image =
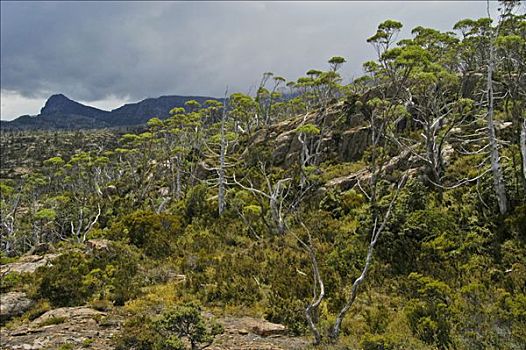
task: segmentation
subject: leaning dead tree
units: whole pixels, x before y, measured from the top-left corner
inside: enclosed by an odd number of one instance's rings
[[[307,123],[302,125],[296,129],[297,134],[297,138],[301,145],[301,149],[299,153],[300,169],[300,187],[303,188],[306,186],[308,177],[308,167],[316,164],[316,159],[319,154],[319,148],[322,141],[320,137],[315,137],[320,135],[320,129],[314,124]]]
[[[358,278],[355,279],[350,288],[350,292],[344,304],[340,310],[330,331],[329,337],[333,343],[338,339],[342,322],[345,317],[357,298],[360,288],[365,281],[371,266],[376,246],[380,238],[386,227],[395,206],[399,194],[407,179],[407,175],[404,175],[398,182],[394,193],[385,212],[381,214],[377,207],[376,195],[370,194],[366,196],[370,200],[374,200],[371,205],[373,216],[373,225],[371,230],[371,234],[364,265]],[[318,328],[315,318],[320,305],[326,294],[324,282],[320,272],[319,265],[308,228],[301,221],[300,224],[308,234],[308,240],[307,242],[294,234],[294,236],[307,253],[311,261],[311,265],[313,276],[312,280],[313,296],[305,310],[306,319],[310,329],[314,337],[314,345],[320,344],[322,340],[322,336]]]
[[[378,214],[373,214],[373,226],[370,240],[364,265],[360,275],[353,283],[351,287],[351,291],[345,303],[339,312],[332,328],[330,336],[332,340],[336,340],[338,338],[342,321],[353,304],[358,294],[359,288],[364,282],[371,265],[375,247],[384,230],[391,215],[395,203],[398,197],[399,192],[405,183],[407,176],[403,176],[401,180],[399,181],[394,195],[386,211],[382,217]]]
[[[388,206],[384,211],[379,206],[378,184],[385,171],[384,164],[386,160],[381,148],[388,139],[386,135],[386,129],[397,109],[386,101],[377,100],[370,102],[372,110],[369,116],[370,142],[370,151],[368,171],[370,175],[368,179],[368,192],[358,181],[357,185],[369,202],[373,223],[365,261],[359,277],[355,279],[350,287],[350,292],[344,304],[338,313],[334,323],[330,330],[329,335],[332,342],[336,341],[339,336],[342,321],[345,317],[357,298],[360,288],[365,281],[371,266],[376,246],[390,219],[399,194],[407,179],[407,175],[403,175],[397,183]],[[321,344],[322,338],[314,316],[326,294],[325,286],[320,271],[319,266],[309,233],[308,243],[297,236],[295,237],[309,255],[313,273],[313,298],[308,304],[305,311],[308,324],[314,337],[314,344]],[[303,228],[308,232],[307,228],[302,224]]]
[[[308,254],[311,260],[312,270],[313,296],[305,310],[306,319],[310,329],[314,337],[314,345],[317,345],[321,343],[322,337],[317,325],[315,318],[318,311],[319,307],[325,296],[325,286],[319,270],[319,266],[314,249],[312,245],[312,240],[310,232],[303,222],[299,222],[308,235],[308,243],[303,240],[298,236],[294,235],[297,241],[298,241]]]

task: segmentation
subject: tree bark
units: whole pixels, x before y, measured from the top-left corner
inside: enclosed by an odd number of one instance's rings
[[[370,267],[372,260],[375,246],[378,240],[386,226],[394,205],[398,197],[398,195],[406,180],[406,175],[399,181],[394,197],[392,199],[379,227],[378,224],[378,215],[374,219],[374,223],[371,235],[371,238],[364,266],[360,275],[353,283],[351,289],[351,293],[347,301],[340,311],[336,319],[330,335],[332,341],[335,342],[338,338],[342,322],[346,314],[353,304],[357,296],[360,287],[364,282]]]
[[[522,166],[523,176],[526,183],[526,117],[523,121],[521,129],[520,138],[520,147],[522,158]]]
[[[494,123],[494,102],[493,79],[493,74],[495,63],[495,50],[492,37],[492,41],[490,45],[490,52],[487,70],[487,101],[488,105],[487,110],[487,124],[490,149],[490,155],[491,167],[493,175],[494,188],[497,198],[500,213],[504,215],[508,209],[507,197],[502,169],[500,163],[500,158]]]
[[[315,321],[315,314],[325,296],[325,288],[323,280],[319,271],[319,267],[314,250],[311,245],[310,234],[309,235],[309,245],[297,236],[295,236],[298,241],[305,249],[308,253],[310,258],[313,271],[313,298],[305,310],[305,313],[308,324],[314,337],[313,345],[320,345],[322,338]],[[301,221],[301,225],[308,231],[307,227]],[[319,286],[319,292],[317,291]]]
[[[225,98],[221,122],[221,128],[220,135],[221,139],[220,150],[220,165],[218,171],[218,212],[221,216],[225,209],[225,166],[226,146],[225,124],[227,104],[226,101],[226,95]]]

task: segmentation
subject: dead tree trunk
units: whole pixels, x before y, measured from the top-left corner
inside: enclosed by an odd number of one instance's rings
[[[370,243],[368,249],[364,266],[360,275],[353,283],[351,289],[351,294],[338,314],[331,332],[330,336],[333,341],[336,341],[339,335],[341,324],[346,314],[353,304],[357,296],[360,287],[365,280],[371,264],[374,252],[375,246],[385,227],[390,216],[395,202],[396,202],[398,195],[406,180],[406,175],[399,182],[394,196],[391,201],[379,227],[378,224],[379,218],[375,215],[373,228],[372,230]]]
[[[308,244],[296,235],[298,241],[305,249],[309,255],[311,261],[313,276],[313,298],[305,310],[305,313],[308,324],[314,337],[314,345],[320,345],[322,338],[317,326],[315,319],[315,315],[325,295],[325,288],[323,280],[319,271],[319,267],[314,249],[313,250],[311,240],[309,235],[309,242]],[[306,231],[308,231],[307,227],[301,222],[301,224]]]
[[[225,92],[225,98],[223,108],[221,121],[220,138],[220,162],[218,172],[218,212],[221,216],[225,209],[226,204],[225,203],[225,165],[226,147],[227,147],[226,143],[225,126],[227,109],[226,94]]]
[[[487,70],[487,112],[486,116],[490,149],[490,155],[491,167],[493,175],[494,188],[497,198],[500,213],[504,215],[508,209],[507,197],[502,169],[500,163],[500,158],[494,123],[494,101],[493,78],[493,73],[495,65],[495,50],[493,41],[493,37],[491,40],[490,47],[489,60]]]
[[[522,158],[522,167],[523,175],[525,183],[526,183],[526,117],[523,121],[521,129],[520,138],[520,147]]]
[[[288,193],[289,187],[287,183],[291,181],[291,178],[286,178],[278,180],[275,184],[272,185],[263,165],[262,170],[267,186],[267,193],[254,187],[254,185],[250,182],[250,188],[240,183],[236,178],[235,173],[233,175],[233,180],[235,184],[252,193],[268,200],[270,213],[275,229],[278,234],[284,234],[286,230],[286,225],[284,217],[284,210],[283,205]]]

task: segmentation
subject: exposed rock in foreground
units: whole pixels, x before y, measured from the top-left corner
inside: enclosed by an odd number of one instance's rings
[[[26,311],[33,305],[33,301],[27,297],[26,293],[20,292],[11,292],[4,294],[0,295],[0,321],[7,320],[16,316],[20,316]]]
[[[66,307],[49,311],[31,322],[9,330],[4,328],[0,332],[0,348],[8,350],[22,350],[56,349],[67,344],[73,349],[113,349],[112,338],[119,332],[124,321],[124,317],[115,312],[101,312],[88,307]],[[303,349],[308,345],[308,341],[304,338],[288,336],[285,326],[249,317],[225,317],[217,320],[224,326],[224,333],[218,336],[210,349],[217,350],[235,349],[240,350],[286,350]]]
[[[111,315],[86,307],[73,307],[71,308],[61,308],[49,311],[33,321],[11,330],[3,329],[0,332],[0,348],[12,350],[19,349],[31,350],[42,349],[56,349],[68,343],[74,349],[90,348],[91,349],[111,349],[111,338],[120,328],[122,322],[122,318],[115,315]]]
[[[210,349],[217,350],[225,350],[229,349],[244,350],[288,350],[303,349],[310,343],[304,338],[288,336],[286,327],[282,325],[250,317],[225,317],[218,320],[224,327],[224,333],[218,336]]]
[[[22,273],[32,273],[36,271],[40,267],[44,266],[59,256],[61,254],[47,254],[42,256],[40,255],[31,255],[23,256],[16,262],[0,266],[0,274],[6,274],[11,272]]]

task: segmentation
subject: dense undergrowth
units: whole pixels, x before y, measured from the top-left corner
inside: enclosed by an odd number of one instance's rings
[[[107,131],[85,131],[82,138],[96,140],[97,147],[63,143],[53,156],[21,153],[10,147],[33,136],[36,149],[55,137],[71,138],[72,133],[3,133],[1,145],[9,149],[9,169],[16,167],[17,159],[33,157],[24,174],[9,171],[1,183],[3,224],[2,231],[3,261],[30,251],[53,250],[62,253],[58,259],[32,276],[10,274],[2,279],[2,291],[23,290],[40,302],[23,317],[31,319],[50,307],[90,304],[103,309],[122,304],[132,316],[117,341],[119,348],[162,349],[184,348],[185,342],[158,334],[173,334],[181,317],[199,324],[203,344],[220,330],[194,313],[201,305],[217,314],[255,315],[287,325],[292,334],[310,334],[304,310],[320,290],[312,271],[317,267],[326,293],[311,315],[325,343],[331,342],[330,332],[338,313],[349,298],[352,284],[363,271],[372,233],[384,222],[364,284],[343,322],[335,348],[390,349],[522,349],[526,339],[526,194],[519,135],[524,118],[524,60],[526,27],[523,16],[504,12],[499,22],[498,37],[488,20],[464,21],[455,26],[460,35],[419,27],[413,31],[414,37],[395,46],[392,40],[400,27],[396,21],[385,21],[370,41],[379,51],[378,61],[365,63],[367,75],[343,87],[337,72],[344,59],[332,58],[329,71],[308,71],[308,76],[286,86],[295,93],[283,99],[282,78],[266,74],[255,98],[236,93],[229,98],[227,111],[214,100],[203,107],[189,102],[186,109],[173,109],[168,120],[151,119],[145,132],[120,135]],[[486,79],[488,49],[497,52],[495,119],[507,206],[505,213],[488,162]],[[88,240],[107,240],[103,249],[91,249]],[[352,151],[338,149],[347,140]],[[309,251],[314,253],[317,265],[313,264]]]

